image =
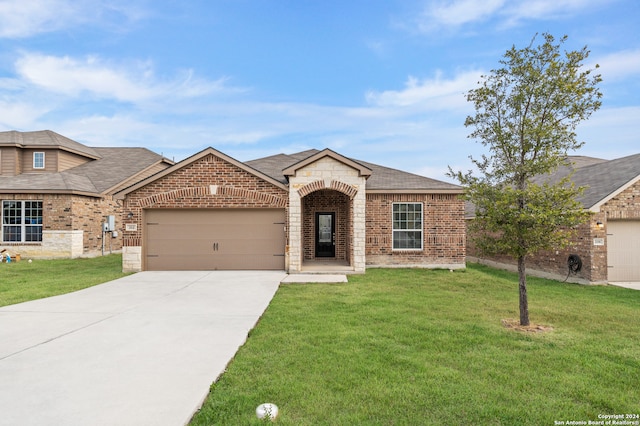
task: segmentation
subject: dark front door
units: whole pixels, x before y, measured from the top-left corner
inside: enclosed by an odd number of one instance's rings
[[[335,257],[335,213],[318,213],[316,215],[316,243],[315,245],[316,257]]]

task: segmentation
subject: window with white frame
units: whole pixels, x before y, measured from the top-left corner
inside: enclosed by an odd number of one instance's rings
[[[42,201],[26,201],[6,200],[2,202],[2,242],[42,242],[42,223],[43,215]]]
[[[393,203],[393,212],[392,216],[393,228],[393,250],[422,250],[423,246],[423,208],[422,203]]]
[[[45,167],[45,153],[43,152],[34,152],[33,155],[33,168],[36,169],[44,169]]]

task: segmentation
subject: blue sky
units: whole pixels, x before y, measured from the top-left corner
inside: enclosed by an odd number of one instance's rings
[[[280,153],[327,147],[351,157],[444,180],[447,166],[462,170],[470,167],[469,155],[479,156],[485,148],[466,137],[465,116],[474,113],[464,94],[477,86],[478,77],[499,66],[498,61],[510,46],[525,47],[536,33],[549,32],[558,37],[569,35],[567,50],[589,46],[589,65],[599,63],[602,76],[603,107],[577,129],[580,138],[587,144],[577,153],[610,159],[640,152],[640,2],[633,0],[233,0],[0,0],[0,130],[52,130],[91,146],[144,146],[178,161],[210,146],[242,161]]]

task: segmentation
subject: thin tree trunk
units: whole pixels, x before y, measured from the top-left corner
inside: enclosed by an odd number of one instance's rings
[[[518,259],[519,288],[519,297],[520,319],[520,325],[524,326],[528,326],[530,324],[529,319],[528,303],[527,294],[526,279],[525,256],[519,256]]]

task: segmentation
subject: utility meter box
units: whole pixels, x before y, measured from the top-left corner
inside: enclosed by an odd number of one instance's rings
[[[103,231],[106,232],[112,232],[116,230],[115,225],[115,216],[113,215],[109,215],[106,222],[102,224],[103,226]]]

